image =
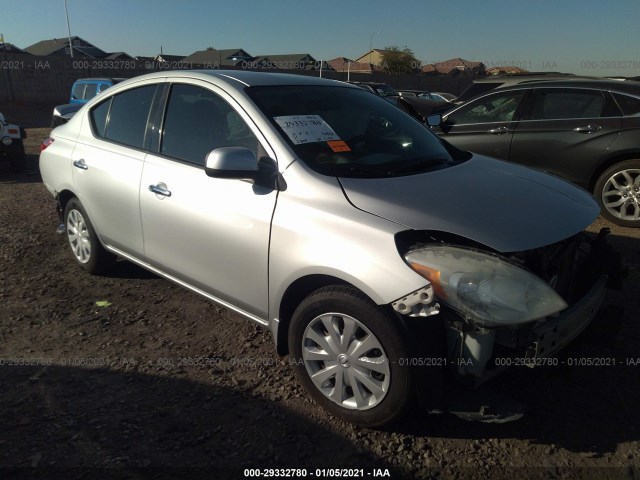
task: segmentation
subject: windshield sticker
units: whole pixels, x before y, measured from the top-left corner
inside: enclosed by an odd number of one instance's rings
[[[328,141],[327,143],[332,150],[332,151],[337,153],[340,152],[347,152],[351,151],[350,147],[347,144],[347,143],[341,140],[335,140],[333,141]]]
[[[340,140],[340,138],[326,122],[318,115],[295,115],[291,116],[286,116],[274,117],[274,119],[295,145],[310,143],[321,142],[327,142],[335,140]]]

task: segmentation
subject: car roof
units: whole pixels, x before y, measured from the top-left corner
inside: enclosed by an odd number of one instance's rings
[[[107,82],[118,83],[123,81],[127,79],[125,78],[107,78],[102,77],[98,78],[81,78],[76,80],[75,83],[85,83],[94,82]]]
[[[260,72],[241,70],[218,70],[205,69],[201,70],[178,70],[152,73],[132,78],[120,85],[126,85],[137,81],[159,79],[180,79],[189,78],[210,81],[213,77],[221,83],[226,85],[234,89],[241,90],[245,87],[260,86],[302,85],[335,86],[342,86],[348,88],[358,88],[339,81],[319,78],[310,76],[267,72]]]
[[[572,88],[590,88],[640,95],[640,82],[629,80],[622,81],[603,78],[576,77],[574,78],[569,78],[549,80],[541,80],[533,82],[523,82],[506,86],[501,86],[484,93],[487,94],[499,91],[523,89],[524,88],[549,88],[553,87]]]

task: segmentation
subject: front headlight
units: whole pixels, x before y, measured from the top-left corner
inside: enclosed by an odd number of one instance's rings
[[[436,245],[422,247],[406,254],[405,259],[412,268],[431,283],[438,298],[467,318],[473,319],[479,323],[488,326],[518,325],[548,316],[566,308],[567,304],[556,292],[536,276],[495,256],[457,247]]]

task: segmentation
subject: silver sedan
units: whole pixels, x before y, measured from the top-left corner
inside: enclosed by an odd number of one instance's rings
[[[534,366],[567,344],[590,322],[602,301],[606,272],[592,265],[593,256],[607,250],[603,235],[595,239],[580,233],[598,216],[599,206],[587,192],[558,178],[504,162],[472,154],[453,147],[389,102],[345,83],[302,76],[238,71],[179,71],[147,75],[122,82],[91,101],[43,143],[40,164],[43,181],[56,200],[74,261],[90,274],[104,271],[120,256],[216,302],[271,330],[278,352],[288,355],[302,385],[330,413],[357,424],[380,427],[402,415],[416,390],[423,405],[435,409],[442,400],[441,392],[451,381],[479,385],[510,364],[505,358],[528,359]]]

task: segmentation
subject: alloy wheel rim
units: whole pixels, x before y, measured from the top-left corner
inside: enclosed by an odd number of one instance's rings
[[[70,246],[74,255],[78,261],[84,264],[89,261],[91,254],[91,250],[90,237],[87,225],[81,213],[77,210],[71,210],[67,218],[67,233]]]
[[[640,169],[628,169],[616,173],[607,180],[603,188],[602,194],[602,202],[607,211],[612,215],[617,218],[628,221],[640,221]]]
[[[380,342],[366,326],[351,316],[338,313],[326,313],[315,318],[308,324],[304,332],[302,343],[302,357],[307,372],[315,387],[327,398],[343,408],[355,410],[365,410],[375,407],[386,397],[390,383],[390,367],[388,358]]]

